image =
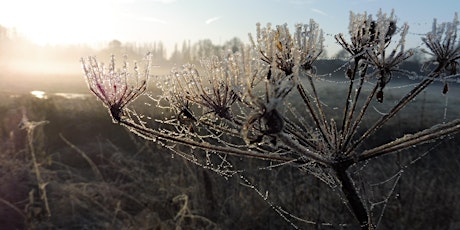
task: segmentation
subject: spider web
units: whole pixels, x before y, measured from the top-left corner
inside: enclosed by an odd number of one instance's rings
[[[211,143],[221,146],[246,149],[256,153],[279,156],[294,155],[293,151],[278,145],[277,140],[264,135],[248,147],[246,143],[239,138],[240,134],[238,127],[226,122],[220,122],[214,114],[200,105],[189,105],[190,96],[188,90],[197,87],[195,82],[180,82],[182,88],[171,90],[166,97],[157,97],[153,94],[147,95],[151,102],[144,102],[147,107],[155,106],[161,110],[161,118],[154,117],[158,111],[151,115],[148,111],[133,111],[130,118],[146,127],[155,126],[163,133],[179,138],[188,139],[201,143]],[[272,196],[268,189],[264,189],[246,176],[265,171],[293,166],[302,173],[314,176],[341,195],[342,203],[348,203],[338,189],[341,185],[328,169],[314,162],[308,162],[299,165],[293,161],[280,163],[269,161],[265,162],[265,166],[260,166],[247,168],[245,164],[226,154],[213,152],[196,148],[192,146],[181,146],[165,142],[161,140],[155,140],[170,150],[175,154],[203,168],[208,169],[227,179],[236,177],[242,185],[251,189],[259,196],[281,217],[291,226],[298,229],[297,222],[309,225],[336,227],[347,227],[349,224],[334,224],[320,220],[314,217],[300,217],[301,215],[280,206],[278,200]],[[371,170],[368,161],[352,173],[359,185],[360,196],[367,201],[368,212],[372,214],[372,223],[379,227],[384,216],[388,204],[392,198],[398,196],[397,188],[405,171],[441,144],[439,142],[415,158],[403,163],[399,162],[393,172],[371,183],[365,172]],[[415,103],[405,109],[418,109],[421,113],[419,124],[426,128],[431,122],[425,115],[427,105],[433,110],[432,104],[436,104],[436,108],[442,114],[440,119],[434,119],[435,124],[441,120],[445,122],[456,116],[448,108],[451,89],[446,89],[446,85],[451,86],[458,81],[458,75],[444,77],[429,88],[429,96],[426,91],[414,99]],[[338,119],[343,101],[338,102],[331,97],[328,88],[346,88],[351,79],[344,79],[348,64],[345,62],[329,73],[316,74],[314,81],[318,87],[320,95],[319,99],[309,92],[307,96],[326,109],[328,115],[332,113],[331,120]],[[426,77],[417,75],[393,76],[392,82],[385,87],[385,99],[383,103],[371,103],[375,113],[368,116],[381,117],[396,104],[401,95],[413,88]],[[318,130],[309,130],[308,126],[311,121],[304,117],[301,111],[292,100],[284,104],[286,108],[284,113],[292,115],[294,120],[300,123],[300,127],[310,134],[313,139],[319,137]],[[243,108],[238,103],[229,108],[241,112],[234,118],[237,123],[243,123],[247,117],[251,117],[251,110]],[[157,88],[166,89],[173,86],[173,78],[169,75],[156,77]],[[363,91],[367,93],[379,83],[370,76],[365,76]],[[403,113],[395,117],[404,120],[411,119],[410,112]],[[263,115],[253,121],[257,130],[257,123]],[[186,92],[182,95],[173,90],[181,90]],[[439,90],[435,98],[432,90]],[[361,79],[354,79],[353,83],[357,84]],[[445,84],[443,90],[437,83]],[[439,104],[439,98],[443,99],[443,103]],[[205,126],[211,122],[215,126]],[[261,131],[263,125],[258,124]],[[201,114],[200,119],[195,114]],[[363,121],[363,126],[369,124]],[[147,115],[138,115],[142,113]]]
[[[271,199],[272,195],[269,191],[257,187],[257,182],[252,182],[244,176],[249,173],[253,174],[262,171],[282,168],[286,166],[294,166],[301,171],[314,176],[329,186],[332,190],[337,191],[338,184],[333,175],[324,168],[312,162],[295,166],[294,161],[281,163],[269,162],[269,165],[256,168],[248,169],[237,163],[225,154],[218,154],[205,151],[200,151],[194,148],[183,148],[158,141],[165,147],[173,151],[173,153],[203,168],[208,169],[227,179],[237,177],[242,185],[251,189],[263,199],[268,205],[294,228],[299,228],[297,222],[310,225],[329,227],[346,227],[351,225],[343,223],[334,223],[318,220],[314,217],[308,218],[302,217],[280,206],[276,201]],[[152,122],[161,129],[162,125],[175,127],[174,133],[180,133],[183,137],[187,136],[204,142],[209,140],[237,148],[245,143],[232,142],[232,139],[226,139],[220,134],[218,129],[205,129],[205,134],[198,134],[191,130],[198,125],[188,117],[179,117],[175,111],[161,97],[159,98],[152,94],[148,94],[150,101],[143,104],[148,107],[153,106],[162,109],[161,116],[167,119],[161,119],[155,118],[155,114],[150,114],[146,111],[141,112],[147,115],[137,115],[132,118],[146,124]],[[358,178],[363,196],[368,198],[368,209],[376,219],[375,225],[379,226],[385,213],[386,206],[394,195],[397,186],[405,169],[414,164],[438,146],[437,144],[429,150],[399,168],[396,172],[379,182],[371,183],[365,183],[367,179],[363,178],[366,165],[354,173]],[[316,81],[327,85],[346,86],[350,81],[346,79],[339,81],[341,72],[346,68],[345,64],[330,73],[318,75]],[[390,92],[395,91],[398,95],[401,90],[406,91],[418,83],[405,82],[405,83],[387,86],[386,90]],[[308,123],[292,104],[287,104],[291,112],[300,123]],[[448,118],[448,97],[444,94],[443,113],[442,118],[445,122]],[[393,100],[388,100],[384,103],[373,106],[379,116],[385,115],[375,106],[379,106],[385,111],[385,107],[391,106]],[[327,101],[320,101],[324,106],[332,110],[340,111],[339,106]],[[266,152],[268,151],[260,144],[253,147],[255,151]],[[277,149],[277,155],[290,154],[285,149]],[[427,103],[426,94],[422,95],[422,104]],[[227,125],[222,123],[221,129],[232,129]],[[378,198],[376,194],[379,189],[387,192],[381,192]],[[372,87],[375,83],[370,81],[365,83]],[[164,128],[162,132],[171,132]],[[250,113],[243,111],[244,116]],[[271,142],[268,138],[264,143]],[[417,81],[419,77],[410,80]],[[136,111],[132,114],[142,114]],[[162,76],[160,78],[164,78],[170,76]],[[342,196],[342,202],[346,202]],[[274,149],[278,148],[275,143]],[[193,109],[203,109],[198,107]],[[209,119],[213,119],[211,115]]]

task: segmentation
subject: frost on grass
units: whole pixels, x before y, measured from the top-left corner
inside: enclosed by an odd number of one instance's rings
[[[352,57],[341,69],[346,77],[345,85],[336,89],[340,110],[332,109],[323,101],[322,90],[317,85],[322,79],[316,73],[315,63],[323,50],[324,35],[318,24],[312,20],[307,24],[296,25],[293,34],[287,25],[273,26],[269,23],[264,27],[257,23],[256,36],[249,35],[251,43],[240,48],[238,52],[222,51],[219,56],[205,57],[197,64],[188,64],[173,69],[168,76],[155,76],[156,85],[163,93],[159,95],[148,94],[155,114],[146,116],[133,109],[127,109],[127,105],[146,90],[146,79],[149,74],[149,66],[142,73],[136,64],[132,75],[128,71],[126,61],[121,70],[115,70],[114,57],[107,68],[92,58],[81,61],[90,89],[109,109],[114,120],[145,139],[155,141],[193,163],[213,171],[228,178],[238,175],[244,185],[251,187],[265,200],[270,200],[268,193],[258,189],[244,176],[247,171],[255,169],[241,168],[241,159],[254,158],[267,163],[262,169],[270,170],[290,166],[317,177],[338,193],[343,202],[362,229],[371,229],[378,226],[383,215],[386,204],[402,174],[402,169],[387,181],[392,185],[381,202],[372,200],[365,191],[374,187],[361,178],[358,184],[353,177],[356,167],[380,156],[405,150],[456,133],[460,130],[460,120],[452,120],[389,140],[376,146],[372,144],[372,138],[436,79],[444,79],[458,73],[459,43],[457,39],[458,19],[456,14],[452,23],[438,25],[434,22],[433,30],[422,38],[431,57],[425,67],[429,71],[426,77],[405,93],[378,116],[371,116],[369,109],[386,102],[387,97],[384,93],[395,75],[412,75],[412,73],[400,68],[401,64],[414,54],[414,49],[406,49],[405,42],[410,26],[398,22],[393,12],[389,14],[380,11],[375,15],[350,13],[349,35],[339,34],[335,36],[336,42]],[[293,220],[308,224],[333,225],[325,221],[320,223],[299,217],[270,202],[274,209],[293,226],[297,227]],[[382,204],[383,208],[377,213],[374,208]]]

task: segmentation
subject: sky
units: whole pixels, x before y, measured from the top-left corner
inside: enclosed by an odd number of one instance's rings
[[[201,39],[211,39],[215,45],[219,45],[236,36],[247,42],[249,33],[255,34],[257,21],[264,25],[270,22],[274,25],[287,23],[290,27],[300,23],[307,23],[313,18],[326,33],[326,44],[333,54],[337,47],[333,35],[348,32],[348,19],[350,12],[376,14],[379,9],[389,13],[394,9],[399,23],[408,22],[410,27],[408,39],[410,46],[420,45],[420,35],[429,31],[435,17],[440,22],[452,21],[455,12],[460,10],[460,0],[295,0],[138,0],[0,0],[0,25],[15,29],[37,44],[84,44],[96,45],[116,39],[122,42],[147,42],[162,41],[170,53],[176,44],[181,45],[184,40],[195,42]]]

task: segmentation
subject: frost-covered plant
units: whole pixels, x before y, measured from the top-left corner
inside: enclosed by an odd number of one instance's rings
[[[428,54],[431,58],[426,62],[424,67],[427,68],[432,64],[437,64],[437,69],[432,72],[437,72],[440,76],[444,80],[446,76],[456,75],[458,71],[460,55],[460,38],[457,37],[457,33],[459,28],[459,23],[458,14],[456,13],[454,18],[452,22],[448,23],[443,23],[438,25],[435,19],[433,23],[432,31],[427,34],[422,40],[429,50],[430,51],[421,50]],[[444,88],[443,93],[445,93],[449,90],[446,82],[444,82]]]
[[[81,59],[82,68],[86,77],[87,83],[89,88],[103,103],[106,107],[110,109],[110,113],[114,121],[120,121],[123,113],[123,109],[131,102],[133,101],[145,91],[147,86],[147,79],[149,75],[150,58],[148,54],[148,64],[143,73],[140,72],[137,62],[134,64],[133,73],[128,70],[128,64],[125,57],[122,68],[120,69],[116,69],[115,64],[115,57],[112,55],[108,68],[102,63],[98,63],[95,57],[89,57],[85,59]]]
[[[413,50],[406,50],[404,45],[408,27],[405,23],[400,29],[394,14],[379,12],[376,18],[366,14],[351,14],[349,30],[350,41],[342,34],[336,35],[336,40],[352,57],[344,70],[347,81],[340,122],[336,122],[334,112],[324,107],[317,86],[317,77],[314,65],[323,49],[323,33],[312,19],[309,24],[296,26],[292,35],[287,25],[261,27],[258,23],[256,38],[250,37],[252,45],[243,47],[239,53],[225,52],[219,57],[205,57],[199,66],[188,64],[173,70],[169,76],[155,78],[157,86],[164,92],[159,96],[148,95],[157,105],[157,109],[166,108],[171,115],[152,119],[127,109],[125,105],[144,92],[146,84],[144,80],[132,87],[125,81],[128,76],[125,67],[121,72],[115,72],[113,61],[108,70],[100,66],[93,57],[83,62],[84,71],[91,90],[109,109],[114,120],[145,139],[156,141],[193,163],[211,169],[222,175],[233,176],[243,170],[236,168],[231,156],[255,158],[270,161],[271,168],[288,165],[310,172],[338,191],[363,229],[373,229],[377,224],[366,196],[359,191],[348,171],[353,166],[378,156],[410,148],[460,131],[460,119],[454,120],[374,146],[364,145],[370,138],[435,79],[457,71],[459,46],[456,40],[458,20],[442,29],[437,27],[423,39],[433,55],[432,64],[439,65],[428,76],[399,100],[383,115],[370,123],[363,132],[362,123],[373,101],[384,102],[383,90],[391,80],[394,73],[411,74],[399,69],[399,65],[413,54]],[[372,85],[371,90],[365,90],[365,83]],[[135,78],[140,76],[135,66]],[[147,66],[144,77],[150,72]],[[396,34],[401,35],[396,43]]]

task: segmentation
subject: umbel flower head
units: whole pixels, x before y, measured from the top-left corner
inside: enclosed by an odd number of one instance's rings
[[[93,93],[93,94],[97,96],[109,110],[113,120],[119,122],[123,113],[123,108],[139,96],[146,90],[147,84],[147,79],[149,75],[150,63],[150,55],[147,56],[148,62],[147,66],[142,74],[140,71],[137,63],[134,64],[133,73],[129,72],[128,68],[128,64],[125,57],[122,68],[117,70],[115,67],[115,57],[112,55],[109,65],[107,66],[102,63],[98,63],[95,57],[89,57],[81,59],[82,68],[84,72],[88,86]]]
[[[448,75],[454,75],[458,73],[457,68],[459,67],[460,51],[460,40],[457,36],[457,32],[459,28],[458,14],[456,13],[452,22],[448,23],[443,23],[438,25],[436,19],[434,20],[433,24],[432,31],[426,34],[427,35],[421,39],[430,51],[423,51],[430,55],[431,59],[424,65],[427,66],[433,63],[437,63],[441,68],[439,71],[444,73]]]
[[[314,20],[310,20],[309,24],[297,24],[295,27],[295,33],[291,34],[286,24],[276,26],[276,30],[272,28],[271,24],[267,24],[263,29],[259,23],[257,25],[257,39],[255,42],[250,34],[250,40],[253,46],[258,52],[261,58],[261,60],[272,67],[279,69],[285,72],[285,75],[290,75],[295,72],[295,68],[301,68],[308,71],[312,70],[312,64],[322,54],[324,39],[323,32]],[[269,78],[270,74],[266,77]]]
[[[207,113],[211,113],[223,118],[232,120],[231,107],[235,102],[241,98],[242,92],[240,78],[240,74],[244,74],[242,68],[243,66],[240,53],[228,53],[225,57],[219,58],[215,56],[209,58],[205,58],[200,62],[205,74],[200,74],[194,65],[188,64],[172,71],[172,83],[165,89],[168,96],[169,101],[182,112],[186,109],[189,102],[203,107],[207,109]]]
[[[351,54],[355,62],[360,61],[375,70],[369,75],[377,77],[378,92],[376,96],[379,102],[383,102],[383,90],[395,72],[407,75],[413,74],[399,68],[399,65],[413,55],[413,49],[405,50],[405,38],[408,32],[409,27],[406,23],[397,31],[396,19],[393,12],[389,15],[379,11],[375,20],[373,19],[372,15],[350,13],[350,19],[349,32],[351,41],[347,42],[342,33],[335,36],[337,41],[347,52]],[[400,33],[400,39],[393,48],[392,41],[396,33]],[[346,75],[352,76],[351,71]]]
[[[350,21],[349,28],[350,42],[346,41],[343,34],[337,34],[335,37],[336,41],[349,53],[357,60],[365,58],[365,52],[372,50],[385,49],[389,44],[393,35],[395,34],[397,28],[396,25],[396,20],[393,12],[388,16],[381,11],[379,11],[377,15],[377,20],[373,20],[372,15],[365,14],[355,14],[350,11]]]
[[[409,28],[407,24],[404,24],[401,29],[401,37],[399,41],[396,46],[392,50],[388,56],[387,50],[388,44],[381,43],[380,49],[367,49],[365,53],[365,63],[369,64],[369,65],[376,70],[370,75],[377,77],[377,83],[379,87],[379,91],[377,93],[377,99],[379,102],[383,102],[383,90],[386,85],[391,79],[393,73],[398,73],[409,76],[413,74],[406,70],[399,68],[399,65],[406,60],[411,57],[414,53],[412,49],[405,50],[405,38],[407,34]]]

